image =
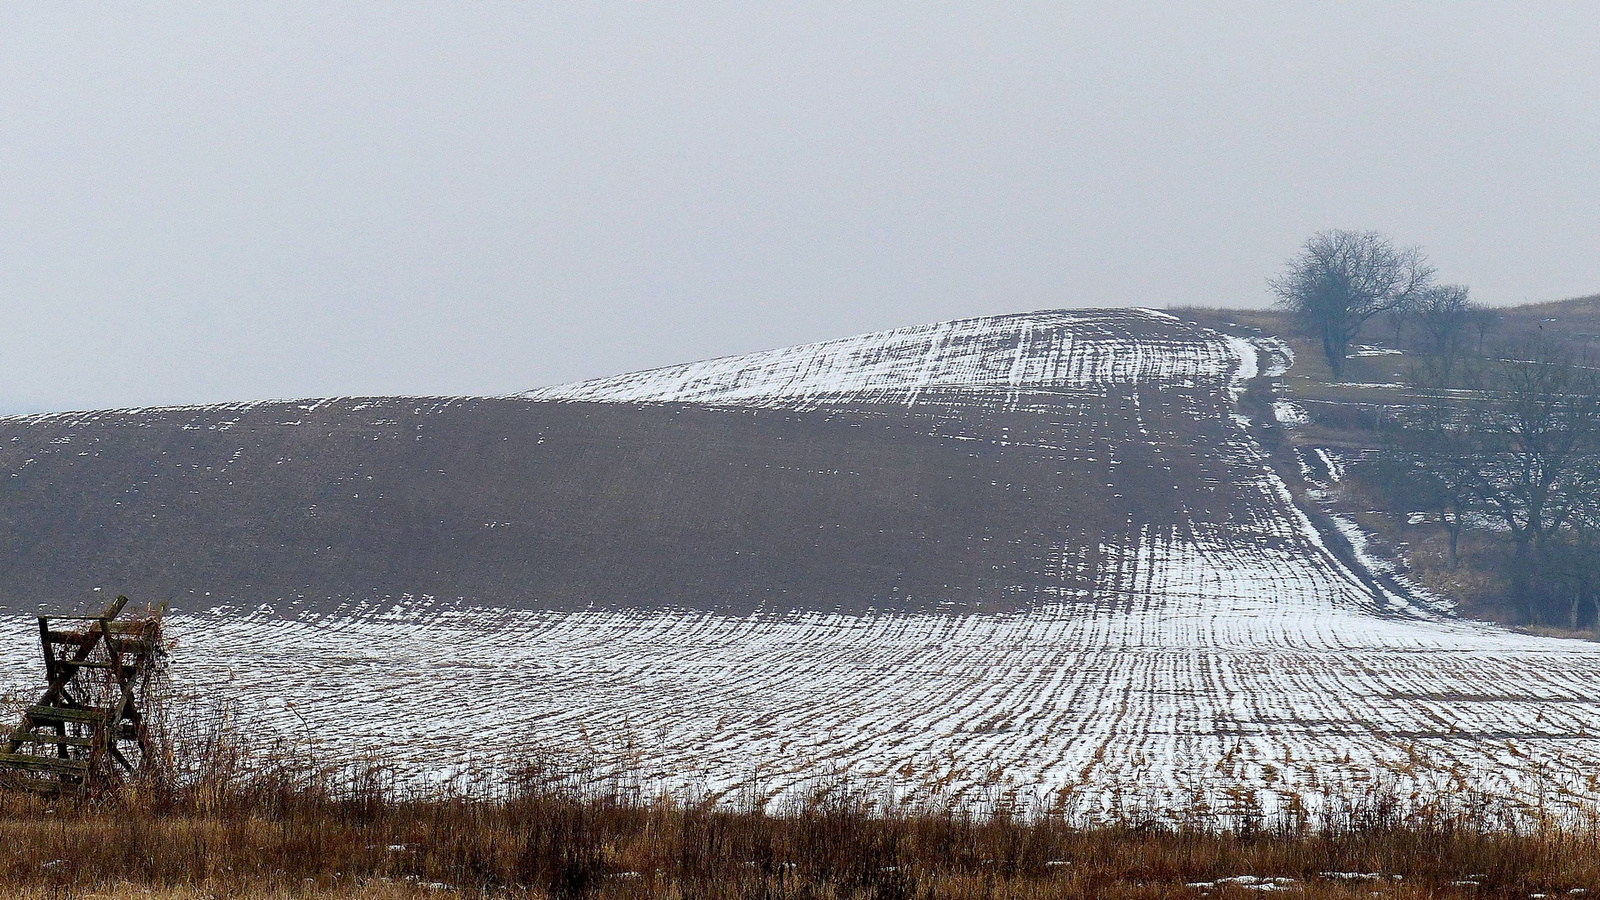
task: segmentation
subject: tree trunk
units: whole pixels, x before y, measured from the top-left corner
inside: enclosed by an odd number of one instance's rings
[[[1519,535],[1516,541],[1516,547],[1512,561],[1510,585],[1513,604],[1523,624],[1532,624],[1535,620],[1533,599],[1531,595],[1531,581],[1529,569],[1529,545],[1526,537]]]
[[[1334,380],[1342,380],[1345,358],[1345,343],[1331,335],[1325,333],[1322,338],[1323,349]]]

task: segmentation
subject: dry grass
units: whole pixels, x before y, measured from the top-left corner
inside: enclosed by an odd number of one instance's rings
[[[1321,814],[1289,813],[1277,818],[1202,810],[1130,813],[1092,824],[1063,815],[892,806],[836,786],[774,811],[642,797],[553,754],[539,754],[506,773],[494,791],[401,792],[379,765],[318,767],[299,754],[256,756],[225,740],[209,745],[215,761],[191,760],[182,780],[149,781],[87,801],[0,794],[0,896],[30,898],[370,897],[865,898],[1243,897],[1256,895],[1264,882],[1222,881],[1248,875],[1307,897],[1509,897],[1600,890],[1600,819],[1556,825],[1507,816],[1495,804],[1455,797],[1428,804],[1381,794],[1338,801]]]
[[[1528,810],[1468,796],[1404,797],[1380,789],[1363,796],[1319,798],[1275,816],[1263,814],[1247,789],[1225,807],[1150,810],[1130,801],[1119,811],[1044,810],[1025,815],[999,801],[985,808],[894,804],[834,781],[778,808],[705,803],[648,793],[645,778],[580,755],[539,751],[487,766],[445,786],[421,790],[379,759],[327,763],[306,749],[316,744],[275,733],[223,706],[172,696],[158,677],[146,698],[156,741],[147,772],[132,784],[83,799],[0,793],[0,898],[406,898],[446,896],[532,898],[895,898],[1249,897],[1273,887],[1308,897],[1522,897],[1600,890],[1600,815],[1556,823]]]

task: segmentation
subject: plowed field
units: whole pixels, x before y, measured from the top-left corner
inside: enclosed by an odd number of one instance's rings
[[[527,745],[587,746],[665,786],[776,798],[838,773],[900,793],[1086,804],[1238,802],[1242,790],[1266,805],[1383,780],[1427,790],[1477,789],[1556,805],[1600,795],[1600,646],[1520,635],[1469,621],[1331,551],[1269,465],[1236,406],[1246,379],[1279,374],[1292,362],[1280,343],[1225,336],[1157,312],[1046,312],[955,322],[623,376],[490,401],[378,401],[41,417],[2,422],[14,482],[44,469],[61,485],[105,454],[181,457],[161,510],[203,529],[218,470],[231,452],[256,453],[250,429],[299,416],[281,465],[338,458],[337,479],[306,524],[299,478],[276,484],[265,456],[250,470],[265,499],[237,518],[237,538],[205,552],[215,596],[162,581],[183,606],[174,670],[184,682],[240,697],[287,728],[345,753],[380,745],[417,772]],[[12,529],[49,519],[55,541],[89,541],[22,488],[13,492]],[[92,565],[98,545],[137,561],[147,534],[128,528],[76,557]],[[30,664],[29,623],[15,618],[3,657],[10,673]],[[403,537],[406,559],[365,558]],[[93,477],[112,485],[133,467],[126,460]],[[254,552],[272,577],[244,579]],[[383,502],[358,504],[368,474]],[[163,442],[138,444],[154,422]]]

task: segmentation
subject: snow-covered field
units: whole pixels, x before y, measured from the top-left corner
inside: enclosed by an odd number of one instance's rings
[[[679,365],[528,392],[528,399],[618,402],[680,402],[713,405],[803,409],[825,404],[860,404],[887,400],[913,403],[928,389],[1071,390],[1116,384],[1157,383],[1190,385],[1224,380],[1236,373],[1240,361],[1229,342],[1217,335],[1197,340],[1197,330],[1155,310],[1081,311],[1042,312],[944,322],[795,347]]]
[[[1437,605],[1386,591],[1332,555],[1265,462],[1239,417],[1227,414],[1228,439],[1208,451],[1226,457],[1236,483],[1217,486],[1250,499],[1249,517],[1132,528],[1127,537],[1090,549],[1065,543],[1043,578],[1061,576],[1060,596],[1013,614],[640,613],[467,610],[418,603],[362,618],[223,614],[176,617],[174,675],[189,685],[242,699],[293,733],[342,753],[383,746],[394,760],[420,771],[531,746],[592,746],[666,787],[730,795],[780,797],[841,773],[884,790],[982,800],[1006,791],[1033,802],[1184,804],[1252,791],[1269,807],[1291,793],[1307,797],[1381,781],[1429,792],[1474,789],[1551,805],[1600,798],[1600,644],[1530,637],[1452,618]],[[931,390],[946,404],[965,390],[976,404],[1153,382],[1235,396],[1242,376],[1280,373],[1287,361],[1277,344],[1228,338],[1154,312],[1048,312],[949,323],[535,391],[531,399],[802,408],[869,402],[917,404]],[[3,662],[12,673],[31,665],[27,621],[11,619]],[[1068,432],[1049,443],[1067,459],[1082,437]],[[1092,589],[1066,578],[1093,556]],[[1006,440],[954,430],[950,440]]]
[[[903,791],[949,790],[979,800],[1004,787],[1051,801],[1064,790],[1096,805],[1115,793],[1152,803],[1181,803],[1241,786],[1306,794],[1384,778],[1432,789],[1478,789],[1554,802],[1567,792],[1593,798],[1597,787],[1600,657],[1589,644],[1540,639],[1457,622],[1388,619],[1315,601],[1292,559],[1265,557],[1220,570],[1198,546],[1157,545],[1129,562],[1116,604],[1058,608],[1011,616],[757,616],[510,613],[491,620],[463,612],[434,619],[329,623],[179,619],[178,674],[264,705],[284,727],[336,749],[393,744],[397,760],[418,767],[530,743],[570,747],[588,742],[606,755],[632,746],[642,773],[669,786],[781,794],[838,771]]]

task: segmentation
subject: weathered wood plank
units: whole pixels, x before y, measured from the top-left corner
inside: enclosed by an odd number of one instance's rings
[[[45,794],[61,794],[64,788],[69,786],[76,789],[76,784],[70,782],[66,784],[59,780],[48,777],[31,777],[24,775],[19,771],[6,772],[0,781],[0,785],[13,789]]]
[[[79,668],[93,668],[112,669],[117,667],[114,663],[106,661],[78,660],[68,660],[64,659],[55,661],[58,666],[69,666]]]
[[[63,759],[52,757],[13,753],[9,754],[0,753],[0,765],[30,770],[75,775],[85,774],[89,769],[89,760]]]
[[[94,747],[95,741],[92,737],[84,737],[61,735],[49,732],[34,732],[15,730],[9,733],[6,739],[21,743],[55,745],[65,744],[69,746],[88,747]]]
[[[34,721],[60,721],[81,722],[95,724],[104,722],[107,715],[104,710],[94,709],[74,709],[50,706],[33,706],[28,709],[27,715]]]

